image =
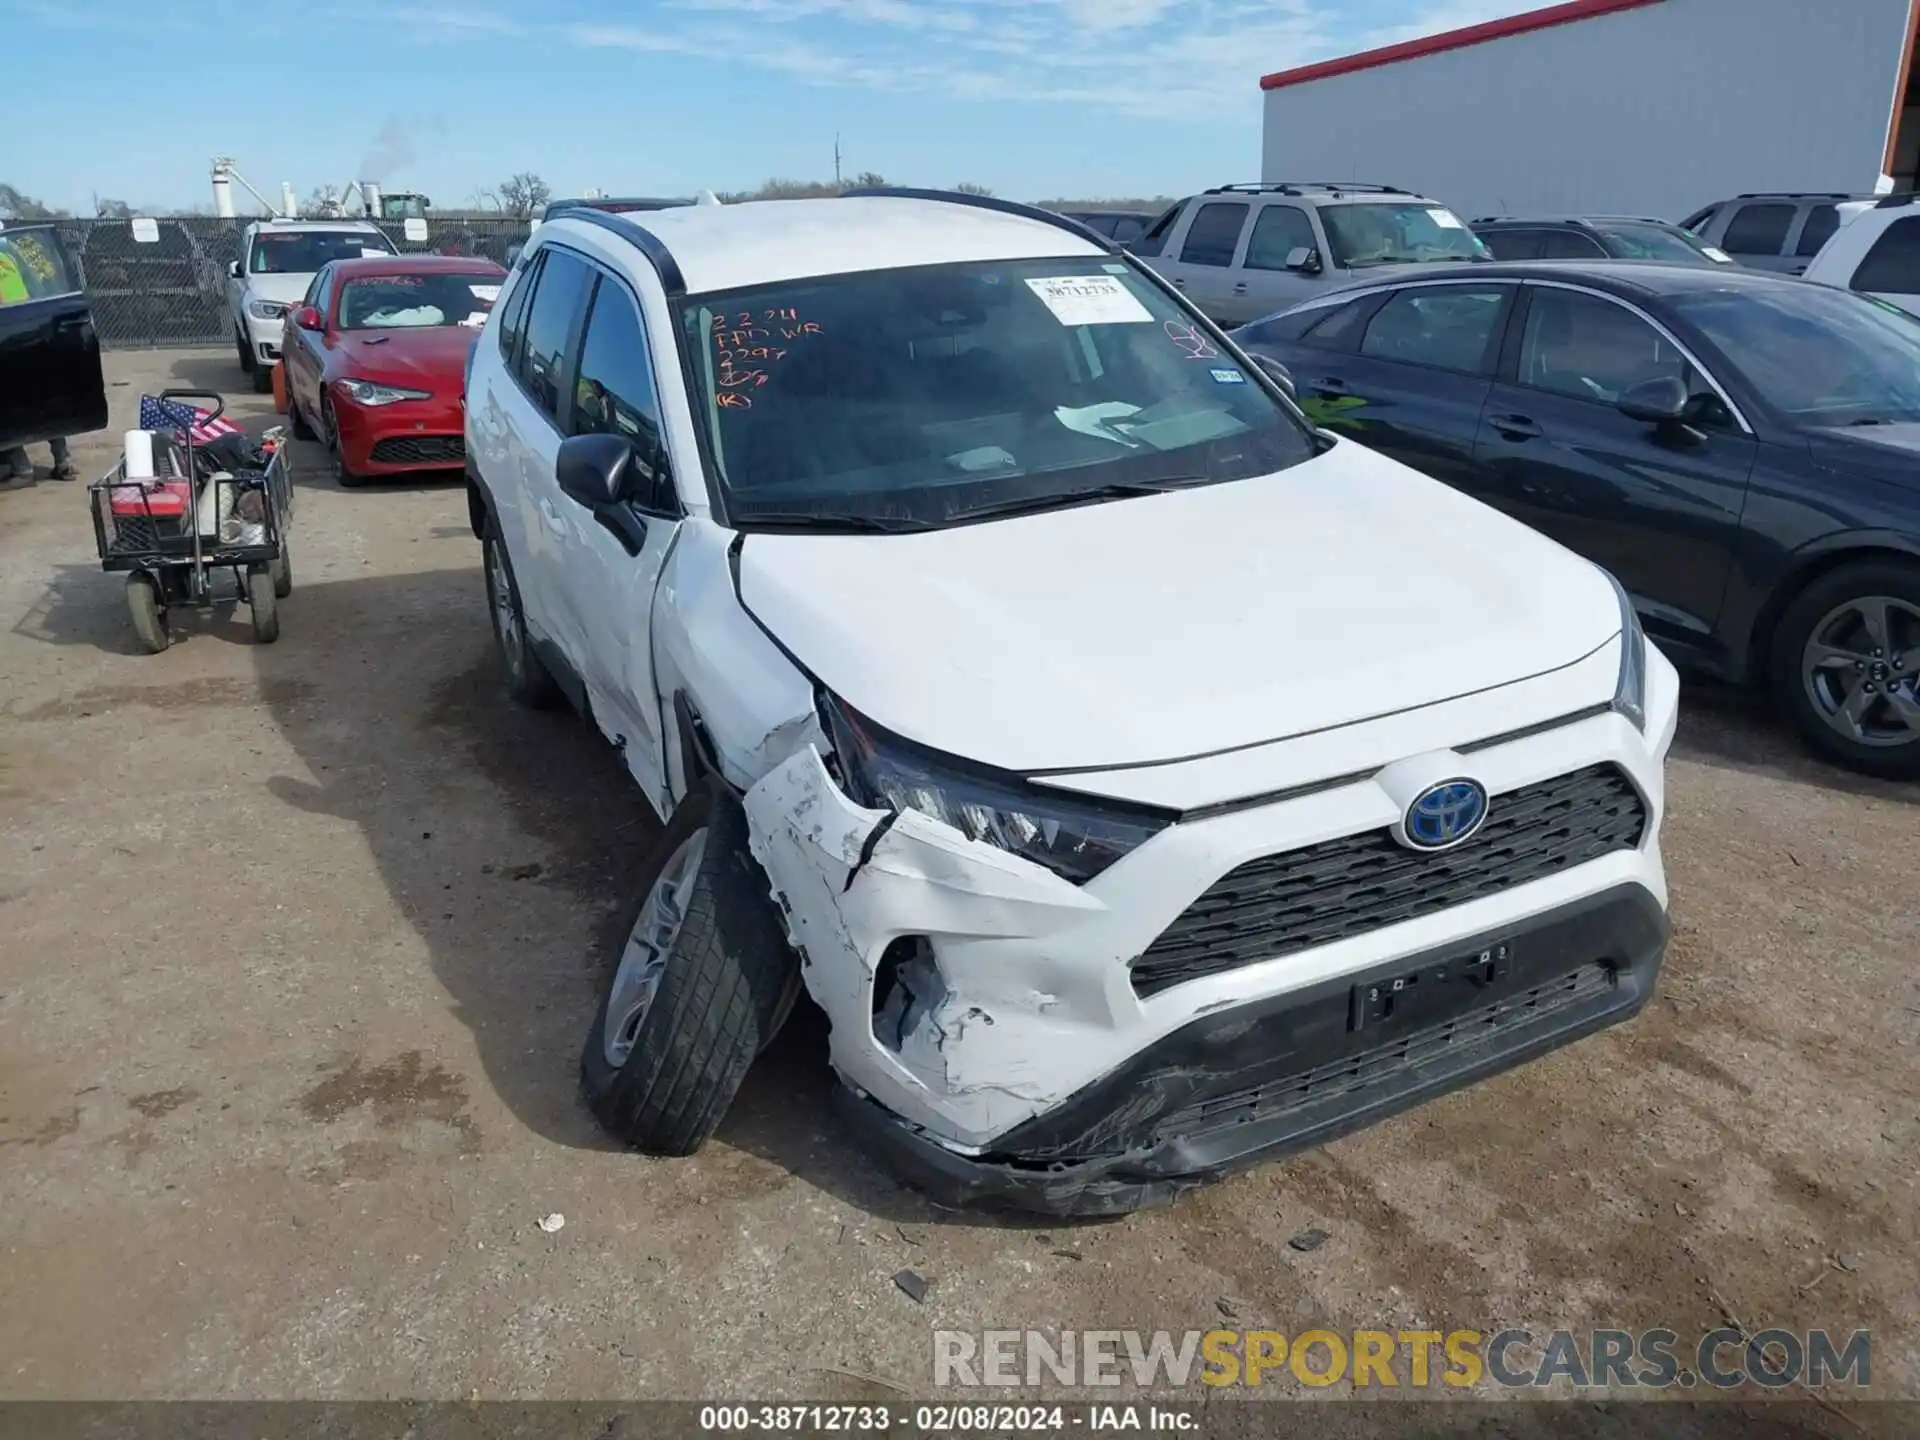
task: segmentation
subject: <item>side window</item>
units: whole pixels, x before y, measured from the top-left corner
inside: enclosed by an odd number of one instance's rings
[[[1831,204],[1816,205],[1808,214],[1795,249],[1795,254],[1800,257],[1813,257],[1839,229],[1839,219],[1837,207]]]
[[[1296,248],[1318,249],[1310,219],[1303,210],[1290,204],[1274,203],[1263,208],[1251,234],[1244,264],[1247,269],[1280,270],[1285,268],[1288,255]]]
[[[1597,403],[1612,404],[1629,388],[1649,380],[1673,375],[1695,386],[1697,377],[1683,355],[1660,332],[1622,305],[1584,293],[1542,287],[1533,289],[1519,352],[1519,381],[1526,386]]]
[[[601,276],[581,345],[570,430],[573,435],[608,434],[623,436],[634,444],[635,464],[648,491],[653,491],[663,454],[661,423],[645,328],[635,298],[616,280]]]
[[[1361,342],[1362,355],[1465,372],[1489,372],[1507,293],[1505,287],[1424,286],[1396,292],[1371,318]]]
[[[1703,231],[1716,213],[1718,206],[1709,206],[1681,222],[1681,228],[1697,234]]]
[[[545,252],[538,285],[527,313],[524,352],[519,369],[521,382],[535,403],[558,424],[564,416],[563,404],[568,389],[567,360],[575,323],[595,274],[584,261],[566,250],[549,247]]]
[[[1244,227],[1249,208],[1245,202],[1210,202],[1200,207],[1189,229],[1179,258],[1182,263],[1223,267],[1231,265],[1240,234]]]
[[[509,373],[517,373],[520,347],[525,328],[525,319],[530,299],[535,287],[541,256],[537,253],[521,266],[503,310],[498,330],[500,354]]]
[[[1167,239],[1183,210],[1183,205],[1176,204],[1163,213],[1139,239],[1131,243],[1130,248],[1134,254],[1144,256],[1158,256],[1162,254]]]
[[[1534,260],[1540,258],[1543,235],[1538,229],[1503,229],[1479,234],[1497,260]]]
[[[1125,215],[1116,218],[1113,225],[1112,238],[1118,243],[1125,245],[1131,244],[1139,239],[1144,234],[1145,222],[1140,216]]]
[[[319,308],[321,289],[328,272],[324,267],[321,271],[316,273],[303,297],[299,303],[301,307],[310,307]]]
[[[1541,258],[1550,260],[1603,258],[1606,252],[1602,246],[1591,237],[1576,230],[1563,229],[1546,232],[1542,238]]]
[[[1332,308],[1331,313],[1316,321],[1302,337],[1306,343],[1330,348],[1351,349],[1369,311],[1371,296]]]
[[[1729,221],[1720,247],[1733,255],[1776,256],[1781,253],[1796,212],[1795,205],[1780,203],[1751,203],[1740,206]]]
[[[1852,290],[1869,293],[1911,295],[1920,294],[1920,217],[1907,217],[1896,221],[1886,228],[1859,264],[1851,282]]]

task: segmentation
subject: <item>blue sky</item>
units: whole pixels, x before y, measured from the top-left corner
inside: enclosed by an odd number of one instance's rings
[[[771,176],[830,179],[837,132],[847,173],[874,169],[899,184],[981,183],[1012,197],[1181,194],[1211,183],[1258,178],[1261,74],[1534,7],[1526,0],[545,0],[256,0],[0,0],[8,73],[0,179],[55,205],[88,214],[95,193],[152,209],[208,202],[209,157],[224,153],[267,194],[366,177],[456,206],[517,170],[540,172],[557,192],[668,193],[748,188]]]

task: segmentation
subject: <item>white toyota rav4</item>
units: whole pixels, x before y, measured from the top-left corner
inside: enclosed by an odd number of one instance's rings
[[[1063,1213],[1118,1213],[1387,1116],[1632,1016],[1650,997],[1668,933],[1658,829],[1679,684],[1607,574],[1517,523],[1352,442],[1311,429],[1284,389],[1152,274],[1071,221],[999,200],[900,191],[623,216],[571,211],[539,229],[469,361],[470,501],[507,688],[529,705],[565,696],[606,734],[666,824],[581,1059],[586,1095],[609,1128],[648,1151],[687,1154],[709,1136],[803,985],[826,1014],[844,1114],[906,1178],[946,1198]]]

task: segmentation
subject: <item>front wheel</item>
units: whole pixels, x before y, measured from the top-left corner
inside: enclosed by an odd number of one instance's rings
[[[248,340],[242,332],[236,331],[235,340],[238,362],[242,372],[250,376],[254,374],[256,365]]]
[[[257,643],[270,644],[278,640],[280,628],[278,615],[276,589],[269,565],[257,563],[249,567],[247,574],[247,592],[253,632]]]
[[[1920,566],[1898,561],[1872,561],[1845,566],[1816,580],[1786,608],[1776,634],[1774,666],[1776,688],[1805,739],[1815,751],[1851,769],[1891,779],[1920,778]]]
[[[277,364],[262,362],[254,365],[251,370],[251,375],[254,392],[260,394],[271,394],[273,390],[273,377]]]
[[[748,850],[745,816],[737,799],[718,779],[697,779],[669,822],[646,873],[580,1061],[583,1093],[602,1125],[625,1142],[654,1154],[687,1155],[697,1150],[717,1129],[753,1062],[792,1005],[800,983],[799,962],[786,941],[764,874]]]
[[[169,648],[171,640],[165,605],[159,586],[153,577],[143,572],[134,572],[127,575],[126,594],[132,624],[138,638],[149,653],[158,654]]]
[[[337,420],[330,401],[323,400],[321,414],[322,437],[330,450],[334,477],[341,488],[354,488],[362,483],[362,478],[351,469],[345,459],[338,433]]]

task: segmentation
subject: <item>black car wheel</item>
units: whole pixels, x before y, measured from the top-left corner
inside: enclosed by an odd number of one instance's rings
[[[235,341],[239,366],[244,373],[250,376],[254,373],[255,365],[249,344],[245,336],[236,330]]]
[[[337,484],[343,488],[355,488],[362,483],[363,478],[351,470],[344,458],[338,436],[337,423],[330,401],[323,399],[320,419],[321,427],[321,437],[330,451],[333,473]]]
[[[1803,735],[1816,751],[1852,769],[1889,778],[1920,778],[1920,566],[1889,560],[1849,565],[1819,578],[1788,606],[1777,631],[1774,664],[1776,685]]]
[[[525,620],[524,610],[502,538],[489,517],[483,544],[483,564],[487,585],[487,597],[503,679],[510,698],[530,710],[550,707],[559,696],[558,687],[532,647]]]

